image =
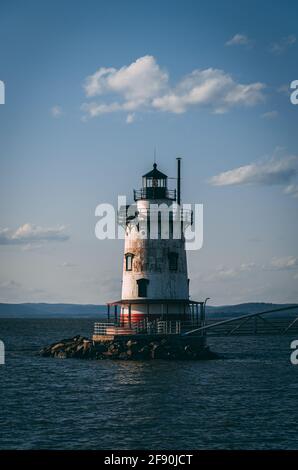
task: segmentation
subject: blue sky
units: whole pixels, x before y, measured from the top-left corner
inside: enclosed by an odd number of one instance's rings
[[[102,202],[115,202],[118,194],[132,195],[132,189],[141,186],[140,176],[151,168],[155,145],[160,169],[170,176],[175,176],[175,157],[183,155],[183,201],[204,203],[204,246],[200,251],[188,253],[192,298],[211,297],[213,305],[251,301],[298,302],[297,201],[297,130],[298,108],[290,103],[289,84],[298,77],[297,66],[298,44],[297,18],[298,8],[295,1],[162,1],[87,1],[81,2],[59,1],[2,1],[0,19],[0,78],[6,85],[6,102],[0,109],[0,301],[32,301],[99,303],[120,297],[123,241],[98,241],[94,234],[96,205]]]

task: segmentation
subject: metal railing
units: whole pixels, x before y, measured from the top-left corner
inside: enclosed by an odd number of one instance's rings
[[[108,329],[114,326],[114,324],[109,322],[98,322],[94,323],[94,329],[93,333],[96,335],[106,335]]]
[[[170,207],[170,208],[167,214],[165,208],[161,208],[160,210],[153,209],[151,206],[149,209],[145,208],[139,208],[139,210],[135,204],[131,206],[121,206],[118,212],[117,219],[119,224],[125,227],[129,223],[134,223],[135,225],[142,221],[147,221],[151,220],[151,223],[154,223],[153,220],[157,223],[159,219],[168,217],[169,223],[184,223],[184,225],[193,225],[193,212],[191,209],[187,209],[178,207]]]
[[[162,335],[181,334],[181,321],[170,321],[156,320],[150,321],[146,319],[137,322],[133,322],[130,324],[127,322],[96,322],[94,325],[94,335],[110,335],[141,334],[155,334]]]
[[[244,321],[236,321],[225,324],[221,324],[219,319],[214,319],[209,320],[208,324],[211,327],[205,331],[208,336],[216,336],[220,337],[227,336],[274,335],[298,335],[298,318],[294,319],[288,318],[272,318],[268,321],[260,316],[256,316],[256,317],[243,320]]]
[[[180,334],[181,330],[181,321],[158,321],[157,324],[157,333],[160,334]]]
[[[166,188],[162,187],[146,187],[148,188],[143,188],[138,190],[134,190],[134,199],[135,201],[145,199],[164,199],[164,198],[172,200],[176,200],[176,190],[170,190]]]
[[[195,319],[188,321],[175,321],[156,320],[150,321],[146,319],[136,322],[129,323],[128,321],[122,322],[96,322],[94,325],[94,335],[111,335],[138,334],[153,335],[187,334],[191,331],[196,330],[196,335],[221,336],[248,335],[275,335],[298,334],[298,317],[275,318],[265,319],[258,314],[252,317],[238,319],[230,318],[226,320],[211,318],[206,326],[201,327],[200,319]]]
[[[292,305],[290,306],[282,307],[264,311],[237,316],[223,320],[214,321],[213,323],[208,322],[208,325],[205,324],[196,328],[184,332],[183,335],[187,335],[195,333],[211,332],[218,328],[221,329],[227,327],[228,329],[225,334],[230,335],[235,334],[235,332],[239,333],[241,329],[244,325],[253,324],[252,334],[286,334],[287,332],[291,331],[293,332],[294,328],[297,324],[298,316],[297,319],[287,319],[287,325],[282,325],[284,326],[277,325],[277,318],[268,320],[268,318],[263,318],[263,315],[292,310],[297,310],[297,305]],[[263,326],[261,333],[258,323],[260,320]],[[230,328],[229,328],[229,324],[237,325]]]

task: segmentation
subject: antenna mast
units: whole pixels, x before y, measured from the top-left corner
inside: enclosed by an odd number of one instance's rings
[[[177,204],[180,205],[181,201],[181,158],[179,157],[175,160],[177,160]]]

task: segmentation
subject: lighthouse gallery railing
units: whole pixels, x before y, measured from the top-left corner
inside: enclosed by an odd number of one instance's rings
[[[118,335],[131,334],[158,334],[162,335],[179,334],[181,333],[181,321],[166,321],[160,320],[152,321],[142,320],[138,322],[134,322],[130,325],[126,323],[124,324],[112,322],[96,322],[94,325],[94,335],[113,335],[120,334]]]
[[[151,207],[150,209],[142,208],[138,208],[135,204],[130,206],[123,206],[119,209],[117,218],[120,225],[125,226],[130,222],[135,220],[136,224],[140,220],[150,220],[150,214],[153,218],[160,217],[163,210],[156,210]],[[193,225],[193,210],[189,209],[177,207],[173,207],[168,213],[169,221],[184,223],[186,225]]]

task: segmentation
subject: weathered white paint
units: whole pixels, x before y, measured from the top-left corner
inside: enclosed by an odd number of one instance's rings
[[[123,261],[123,270],[122,299],[127,300],[139,300],[137,280],[144,278],[149,281],[147,288],[147,300],[159,299],[164,301],[178,299],[189,300],[189,292],[185,244],[183,236],[179,239],[143,239],[139,237],[136,227],[127,226],[125,234],[125,245]],[[169,252],[174,252],[178,254],[178,268],[176,272],[169,269],[169,260],[168,256]],[[145,314],[149,311],[147,305],[143,304],[133,305],[132,304],[132,314]],[[163,304],[150,304],[150,313],[153,314],[167,313],[160,311],[166,307]],[[125,253],[130,253],[134,255],[132,267],[132,271],[126,271]],[[182,313],[183,305],[179,304],[168,304],[168,313]],[[137,202],[137,209],[141,212],[150,207],[150,200],[141,200]],[[172,201],[162,200],[156,200],[151,202],[157,204],[162,202],[170,205]],[[128,307],[123,307],[122,312],[128,313]]]

